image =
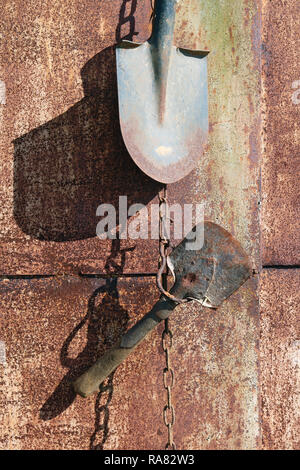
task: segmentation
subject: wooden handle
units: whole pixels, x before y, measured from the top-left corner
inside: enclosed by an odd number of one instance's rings
[[[108,351],[92,366],[74,382],[73,387],[76,393],[85,398],[95,392],[99,391],[99,386],[131,353],[150,331],[157,326],[160,321],[167,318],[177,304],[169,300],[161,299],[156,304],[150,312],[146,315],[122,337],[118,344]]]
[[[73,387],[76,393],[85,398],[95,392],[99,391],[99,387],[102,382],[118,367],[118,365],[122,363],[133,350],[134,348],[127,349],[119,347],[115,347],[105,353],[89,370],[82,375],[74,382]]]

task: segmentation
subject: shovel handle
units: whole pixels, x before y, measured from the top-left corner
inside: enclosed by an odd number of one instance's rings
[[[153,24],[153,30],[150,42],[159,49],[167,47],[169,50],[172,45],[175,24],[176,6],[177,0],[155,0],[155,14]]]
[[[164,319],[168,317],[177,304],[169,300],[161,299],[155,305],[149,313],[145,315],[142,319],[127,332],[115,346],[98,359],[96,363],[92,366],[74,382],[73,387],[76,393],[85,398],[95,392],[99,391],[99,386],[131,353],[150,331],[154,328]]]

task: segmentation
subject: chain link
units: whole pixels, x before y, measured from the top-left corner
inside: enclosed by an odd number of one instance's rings
[[[113,379],[114,371],[106,381],[100,385],[100,390],[97,397],[95,404],[95,429],[90,439],[90,450],[103,450],[103,447],[108,437],[108,433],[109,429],[108,427],[109,419],[109,405],[112,399],[113,391]]]
[[[172,401],[172,389],[174,385],[174,372],[171,366],[170,356],[170,352],[172,348],[173,340],[173,335],[169,327],[169,319],[166,319],[164,330],[162,334],[162,345],[165,356],[166,365],[163,371],[163,384],[167,394],[167,403],[163,409],[163,419],[168,431],[168,440],[165,448],[166,450],[171,449],[175,451],[176,447],[173,436],[173,428],[175,421],[175,410]],[[168,249],[171,246],[166,228],[166,221],[168,216],[167,211],[167,189],[165,185],[163,190],[159,194],[159,201],[160,205],[159,210],[159,225],[160,247],[159,273],[158,276],[158,287],[160,283],[164,294],[167,293],[167,271],[168,267],[167,263]]]
[[[173,427],[175,423],[175,411],[174,407],[172,403],[172,389],[174,385],[174,372],[171,366],[170,359],[170,352],[172,348],[172,343],[173,335],[169,327],[168,318],[165,322],[165,328],[162,335],[162,341],[163,349],[165,354],[166,366],[163,372],[163,379],[164,387],[167,393],[167,403],[164,407],[163,411],[163,415],[164,423],[168,430],[168,441],[165,447],[166,450],[169,449],[175,450],[176,448],[173,435]],[[166,341],[168,337],[168,341]]]
[[[160,255],[160,260],[159,267],[157,275],[157,284],[158,288],[162,294],[166,297],[179,304],[188,302],[191,299],[183,298],[178,298],[169,292],[168,293],[167,287],[164,283],[165,272],[169,269],[172,275],[175,282],[176,279],[172,264],[169,257],[170,251],[172,247],[169,237],[170,237],[170,227],[167,228],[167,221],[173,222],[169,214],[169,207],[167,201],[167,190],[165,185],[163,190],[158,193],[159,201],[159,229],[160,249],[159,247]]]

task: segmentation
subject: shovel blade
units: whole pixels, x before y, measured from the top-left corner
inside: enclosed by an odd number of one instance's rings
[[[154,64],[153,50],[149,42],[139,45],[128,42],[123,42],[116,49],[119,108],[120,121],[122,134],[126,147],[136,164],[149,176],[162,183],[170,183],[180,180],[193,170],[206,148],[208,137],[208,98],[207,75],[207,52],[193,51],[172,47],[166,84],[163,120],[160,114],[161,108],[160,101],[161,97]]]
[[[188,297],[193,298],[199,301],[205,306],[212,308],[217,308],[229,297],[251,276],[252,272],[251,262],[248,256],[240,244],[230,233],[220,226],[206,220],[200,231],[200,223],[195,229],[200,232],[204,230],[204,241],[201,249],[189,249],[188,245],[195,235],[194,230],[186,236],[184,240],[174,249],[170,257],[176,276],[176,281],[174,286],[171,291],[178,297]]]

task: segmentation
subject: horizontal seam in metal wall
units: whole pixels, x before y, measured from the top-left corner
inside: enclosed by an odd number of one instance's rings
[[[156,277],[156,273],[141,273],[119,274],[83,274],[79,273],[78,275],[74,275],[74,273],[67,274],[39,275],[0,275],[0,280],[22,280],[41,279],[58,278],[56,279],[71,278],[76,278],[95,279],[99,278],[100,279],[123,278],[151,277]]]
[[[300,267],[299,263],[294,265],[266,265],[261,267],[264,269],[286,269],[284,270],[291,269],[299,269]]]
[[[84,278],[106,278],[104,279],[111,278],[126,278],[145,277],[157,277],[156,273],[129,273],[127,274],[79,274],[79,277]]]
[[[101,279],[122,278],[126,279],[135,278],[156,278],[156,273],[138,273],[116,274],[86,274],[78,273],[77,275],[73,273],[60,274],[42,275],[37,274],[29,275],[0,275],[0,281],[11,280],[23,280],[46,279],[56,279],[71,278],[94,279]],[[272,269],[285,270],[300,269],[300,265],[266,265],[262,266],[262,270],[265,269]],[[254,270],[253,273],[253,277],[259,273]]]

